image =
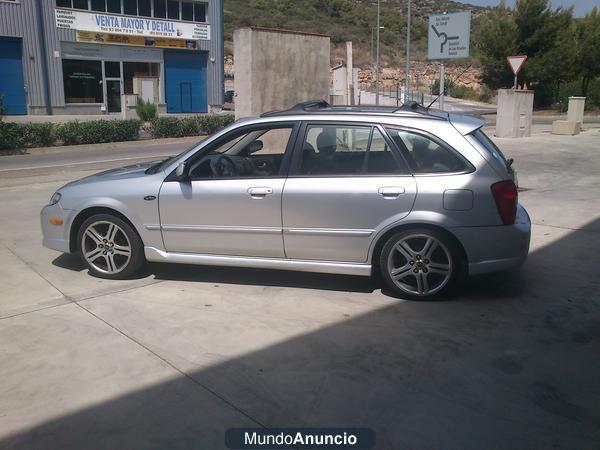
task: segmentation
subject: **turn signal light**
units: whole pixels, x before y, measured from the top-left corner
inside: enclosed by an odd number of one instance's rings
[[[510,225],[515,223],[518,199],[518,192],[515,184],[511,179],[493,184],[491,188],[498,210],[500,216],[504,225]]]
[[[58,226],[63,225],[63,219],[57,218],[49,218],[49,222],[53,225],[54,225]]]

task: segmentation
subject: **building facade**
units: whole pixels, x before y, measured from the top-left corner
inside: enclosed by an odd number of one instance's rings
[[[223,0],[0,0],[0,89],[6,114],[117,114],[134,107],[137,97],[157,104],[160,113],[201,113],[217,110],[222,106],[224,93],[223,42]]]

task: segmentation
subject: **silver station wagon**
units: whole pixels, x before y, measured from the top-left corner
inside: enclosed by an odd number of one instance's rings
[[[445,292],[464,275],[499,271],[519,266],[528,256],[531,220],[519,204],[515,173],[509,161],[481,129],[484,120],[434,111],[412,103],[401,107],[335,107],[323,101],[309,101],[287,110],[241,120],[177,156],[161,161],[106,171],[60,187],[40,213],[45,246],[63,252],[79,253],[91,275],[114,279],[130,277],[145,261],[276,269],[370,276],[377,270],[390,291],[403,298],[428,298]]]

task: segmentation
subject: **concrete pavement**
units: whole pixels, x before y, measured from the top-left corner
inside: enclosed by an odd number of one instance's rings
[[[596,263],[600,249],[600,129],[591,129],[575,137],[541,134],[523,140],[496,140],[506,154],[514,158],[522,190],[519,196],[535,221],[531,255],[526,265],[517,272],[474,278],[448,302],[409,302],[386,296],[377,279],[298,273],[151,264],[139,278],[115,282],[89,277],[76,258],[41,248],[38,212],[55,189],[66,182],[101,169],[123,165],[122,156],[141,158],[181,152],[188,143],[166,148],[129,149],[131,153],[106,153],[100,163],[96,153],[68,152],[36,160],[33,155],[0,157],[0,448],[181,448],[220,449],[226,428],[245,426],[366,426],[377,430],[377,448],[595,448],[600,440],[600,394],[598,390],[600,337],[600,267]]]

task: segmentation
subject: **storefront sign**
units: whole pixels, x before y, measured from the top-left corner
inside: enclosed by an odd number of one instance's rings
[[[56,26],[60,28],[120,35],[157,38],[166,38],[188,40],[210,40],[210,26],[206,24],[188,23],[176,21],[138,17],[116,15],[112,14],[78,11],[56,8],[55,12]]]
[[[197,50],[197,41],[193,40],[172,39],[164,38],[155,38],[139,36],[130,36],[88,32],[80,31],[76,31],[76,38],[77,42],[83,42],[109,44],[131,45],[138,46],[160,48],[177,48],[193,50]]]

